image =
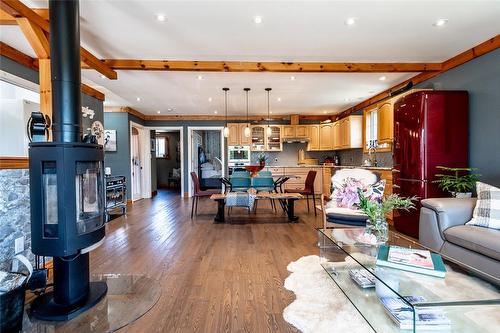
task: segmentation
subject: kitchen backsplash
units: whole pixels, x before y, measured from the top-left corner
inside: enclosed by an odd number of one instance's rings
[[[318,159],[318,163],[322,164],[326,157],[333,157],[336,153],[339,157],[341,165],[357,166],[362,164],[364,160],[368,158],[368,154],[363,154],[362,149],[352,149],[336,151],[306,151],[307,145],[306,143],[283,143],[283,151],[279,152],[264,152],[268,158],[267,165],[294,166],[298,164],[298,151],[303,148],[306,158],[313,158]],[[383,167],[392,167],[392,152],[386,153],[377,153],[376,156],[378,162],[378,166]],[[253,164],[257,163],[258,152],[252,152],[251,157],[251,161]]]

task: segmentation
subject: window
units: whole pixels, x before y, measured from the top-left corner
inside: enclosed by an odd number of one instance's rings
[[[167,137],[156,137],[156,158],[164,158],[168,159],[170,158],[169,153],[169,138]]]
[[[378,127],[377,120],[377,109],[375,108],[371,110],[370,110],[365,113],[365,148],[367,149],[372,148],[376,148],[377,146],[377,125]]]

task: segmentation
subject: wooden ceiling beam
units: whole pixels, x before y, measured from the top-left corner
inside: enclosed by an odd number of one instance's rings
[[[309,62],[300,63],[286,62],[249,62],[227,61],[192,61],[148,60],[126,59],[106,59],[102,61],[112,69],[119,70],[141,70],[164,71],[193,71],[216,72],[256,72],[309,73],[347,73],[352,72],[365,73],[388,72],[423,72],[441,70],[441,63],[331,63]]]
[[[21,52],[5,43],[0,41],[0,55],[4,56],[24,66],[38,71],[39,66],[38,64],[38,60],[31,57]]]
[[[49,41],[43,30],[38,26],[34,24],[28,19],[24,17],[21,17],[16,19],[22,31],[25,36],[39,59],[46,59],[50,58],[50,48]]]
[[[396,91],[405,86],[410,82],[415,85],[436,76],[476,58],[490,52],[500,48],[500,35],[496,35],[496,36],[443,62],[441,70],[421,73],[390,88],[358,104],[343,111],[339,114],[338,119],[346,117],[354,112],[379,102],[387,98],[391,97],[391,92]]]
[[[39,71],[39,61],[23,53],[0,41],[0,55],[8,58],[20,64],[30,68],[34,70]],[[86,94],[94,97],[99,100],[104,101],[106,96],[101,92],[89,86],[82,83],[81,86],[81,91]]]
[[[2,0],[0,3],[0,9],[14,18],[19,22],[17,19],[21,18],[25,18],[39,27],[45,32],[49,33],[50,27],[48,19],[48,9],[40,10],[34,10],[28,7],[18,0]],[[81,47],[80,50],[82,61],[90,68],[94,69],[109,79],[113,80],[117,79],[117,72],[110,68],[85,48]]]

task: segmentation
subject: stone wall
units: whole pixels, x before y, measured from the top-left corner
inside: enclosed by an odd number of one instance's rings
[[[25,250],[23,254],[33,261],[33,255],[30,250],[31,246],[30,206],[29,185],[29,171],[26,169],[4,169],[0,171],[0,270],[9,270],[12,257],[14,256],[14,249],[15,239],[25,236]]]

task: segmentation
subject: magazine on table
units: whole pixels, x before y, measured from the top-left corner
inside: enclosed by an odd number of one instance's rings
[[[365,269],[352,269],[350,270],[349,271],[350,276],[362,289],[375,287],[375,282],[376,278],[369,272]]]
[[[404,298],[407,302],[400,298],[396,297],[383,297],[380,300],[392,320],[398,325],[400,329],[413,329],[413,324],[414,316],[412,308],[408,303],[412,304],[426,302],[425,298],[421,296],[405,296]],[[451,326],[451,321],[446,316],[444,312],[441,308],[429,307],[415,308],[415,326],[423,330],[448,330]]]
[[[428,269],[434,269],[434,265],[432,259],[430,251],[417,249],[407,248],[396,246],[390,246],[387,260],[390,262]]]

